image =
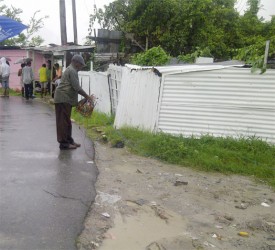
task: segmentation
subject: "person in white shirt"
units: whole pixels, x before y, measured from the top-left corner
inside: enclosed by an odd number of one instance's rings
[[[0,59],[1,63],[0,68],[0,72],[2,79],[2,87],[4,90],[3,96],[5,97],[9,97],[9,81],[10,71],[10,67],[6,62],[6,58],[3,57]]]

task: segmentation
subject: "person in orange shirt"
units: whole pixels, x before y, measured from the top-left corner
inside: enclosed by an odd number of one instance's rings
[[[53,84],[52,87],[53,85],[53,90],[51,91],[53,91],[52,95],[53,95],[52,97],[54,97],[54,95],[55,90],[58,85],[60,82],[62,74],[62,67],[60,67],[58,63],[55,63],[54,66],[55,74],[53,75],[55,75],[53,79],[52,80]]]
[[[62,67],[57,63],[55,63],[54,66],[56,73],[56,75],[54,79],[53,78],[53,82],[56,82],[56,80],[61,79],[62,73]]]

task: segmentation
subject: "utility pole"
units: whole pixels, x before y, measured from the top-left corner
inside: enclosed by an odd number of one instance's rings
[[[67,37],[66,20],[66,13],[65,0],[59,0],[60,14],[60,24],[61,40],[61,45],[66,45],[67,43]]]
[[[72,0],[72,4],[73,18],[73,23],[74,39],[74,44],[77,45],[78,43],[77,31],[77,27],[76,12],[76,7],[75,0]]]

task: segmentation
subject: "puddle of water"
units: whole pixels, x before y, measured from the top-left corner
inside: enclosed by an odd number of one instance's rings
[[[168,214],[168,222],[167,222],[156,215],[154,210],[150,207],[145,205],[138,209],[137,216],[123,217],[120,214],[115,217],[114,222],[115,226],[109,230],[105,233],[106,238],[103,242],[102,246],[98,249],[103,250],[118,249],[122,250],[126,249],[137,250],[145,249],[150,243],[155,242],[163,238],[169,238],[185,234],[186,223],[182,217],[170,211],[165,210],[165,213]]]

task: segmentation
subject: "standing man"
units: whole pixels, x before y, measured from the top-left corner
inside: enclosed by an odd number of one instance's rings
[[[28,61],[26,65],[22,70],[22,77],[24,85],[25,92],[25,96],[26,100],[29,100],[29,98],[32,98],[32,83],[34,79],[32,67],[31,69],[31,61]]]
[[[3,96],[5,97],[9,97],[9,81],[10,71],[10,67],[7,63],[6,58],[2,57],[0,60],[1,60],[1,64],[0,68],[1,67],[0,71],[2,78],[2,86],[4,90]]]
[[[77,105],[78,101],[78,94],[82,95],[86,99],[92,100],[92,97],[87,95],[85,91],[81,87],[79,83],[78,71],[80,71],[85,65],[83,57],[79,55],[74,55],[72,58],[71,63],[66,69],[62,75],[60,83],[55,91],[54,99],[55,107],[56,119],[57,137],[57,141],[60,143],[59,147],[61,150],[66,149],[75,149],[81,146],[80,144],[76,143],[72,137],[72,130],[71,115],[72,107]]]

